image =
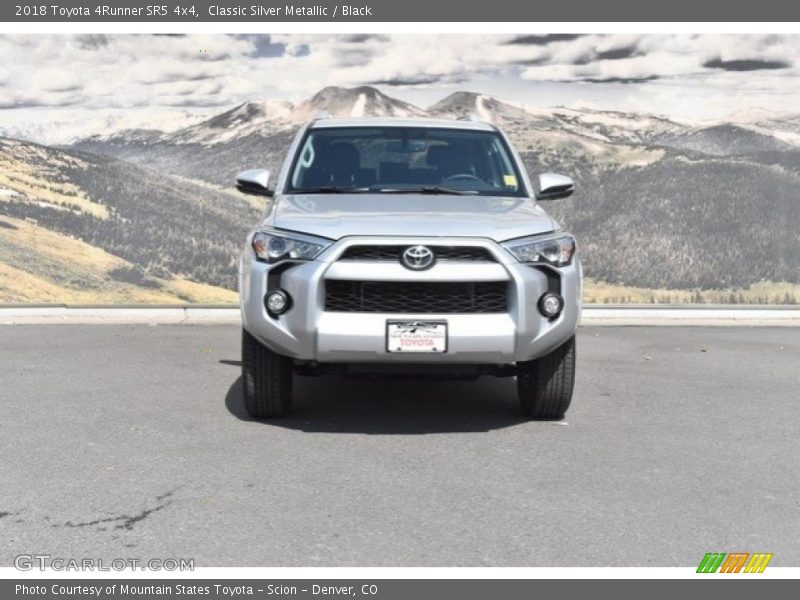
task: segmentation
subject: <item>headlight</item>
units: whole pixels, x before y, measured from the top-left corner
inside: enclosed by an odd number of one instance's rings
[[[564,266],[570,263],[575,252],[576,246],[574,237],[568,233],[555,236],[543,238],[543,236],[528,237],[509,241],[501,244],[521,262],[526,263],[544,263],[559,267]]]
[[[274,263],[286,260],[313,260],[326,248],[332,243],[331,240],[298,234],[288,233],[284,234],[272,231],[257,231],[252,237],[252,247],[259,261]]]

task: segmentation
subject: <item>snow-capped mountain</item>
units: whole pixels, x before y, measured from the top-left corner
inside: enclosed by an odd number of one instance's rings
[[[286,101],[248,101],[229,110],[216,115],[189,127],[177,130],[168,135],[164,136],[164,140],[176,143],[198,143],[206,145],[221,143],[252,134],[263,134],[271,132],[288,122],[294,122],[292,115],[293,107],[291,103]]]
[[[431,106],[427,111],[433,116],[450,119],[466,118],[472,115],[481,120],[500,124],[522,120],[530,120],[532,114],[523,106],[501,101],[491,96],[472,92],[460,91],[453,93]]]
[[[567,132],[599,141],[638,144],[649,142],[658,135],[684,132],[690,125],[655,115],[559,107],[540,108],[504,101],[488,95],[462,91],[453,93],[430,107],[427,111],[434,116],[445,118],[462,118],[473,115],[482,120],[496,123],[505,127],[517,125],[533,126],[537,131],[550,131]]]
[[[743,122],[728,121],[702,124],[681,122],[659,115],[561,107],[540,108],[502,100],[485,94],[463,91],[453,93],[425,109],[391,97],[369,85],[354,88],[326,87],[297,105],[282,100],[250,101],[218,114],[177,127],[174,120],[168,129],[156,126],[167,119],[151,119],[146,128],[119,131],[107,124],[101,135],[83,136],[82,141],[102,142],[116,147],[130,143],[200,144],[208,146],[233,142],[252,135],[270,137],[325,113],[335,117],[416,117],[463,118],[473,115],[482,120],[496,123],[521,138],[536,137],[541,144],[550,139],[556,145],[566,140],[585,147],[589,153],[606,153],[608,144],[630,147],[658,146],[727,155],[800,146],[800,115],[780,114],[752,110],[739,116]]]
[[[757,120],[749,126],[758,132],[768,133],[793,145],[800,146],[800,115],[796,114],[783,114],[779,115],[774,115],[768,118]]]
[[[417,117],[464,118],[472,114],[479,119],[496,123],[523,140],[534,138],[533,144],[576,144],[592,154],[608,154],[610,145],[641,148],[659,146],[719,155],[727,155],[800,147],[800,115],[755,109],[739,112],[717,122],[687,123],[656,115],[584,108],[534,107],[498,99],[489,95],[466,91],[455,92],[425,109],[390,96],[371,86],[352,88],[326,87],[304,101],[295,104],[279,99],[249,101],[217,114],[200,113],[182,110],[133,110],[99,114],[71,115],[56,119],[38,112],[36,119],[25,119],[0,125],[0,135],[51,145],[91,146],[93,151],[117,154],[121,148],[136,146],[195,144],[210,146],[233,143],[252,136],[269,138],[292,129],[323,112],[335,117]],[[118,150],[105,152],[102,146]]]
[[[364,86],[353,88],[346,88],[331,86],[322,89],[313,96],[297,105],[293,112],[294,120],[302,122],[313,118],[319,113],[324,112],[334,117],[423,117],[427,115],[425,111],[409,103],[391,97],[370,86]]]
[[[794,147],[800,147],[800,114],[755,107],[748,107],[733,112],[721,119],[706,120],[695,124],[694,133],[726,127],[733,125],[742,129],[782,141]],[[764,143],[771,145],[768,141]]]
[[[169,131],[159,131],[151,128],[126,130],[104,135],[86,136],[82,142],[105,142],[117,146],[128,142],[181,144],[198,144],[210,146],[232,142],[252,135],[270,137],[281,131],[295,127],[323,113],[336,117],[426,117],[426,111],[403,101],[392,98],[371,87],[365,86],[355,88],[327,87],[297,105],[282,100],[248,101],[233,108],[182,128],[173,128]]]

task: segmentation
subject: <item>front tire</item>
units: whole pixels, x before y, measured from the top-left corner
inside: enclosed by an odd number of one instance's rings
[[[574,336],[566,342],[548,354],[532,361],[521,362],[517,364],[517,384],[519,401],[522,412],[528,417],[545,420],[557,420],[563,418],[571,402],[574,386],[576,355]]]
[[[242,334],[242,377],[246,412],[252,417],[259,419],[266,419],[284,416],[290,412],[292,400],[293,367],[292,360],[276,353],[265,347],[254,337],[243,329]]]

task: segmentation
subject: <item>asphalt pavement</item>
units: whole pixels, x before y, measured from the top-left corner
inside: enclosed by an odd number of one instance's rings
[[[11,566],[17,554],[44,553],[63,558],[193,558],[199,566],[696,566],[707,551],[774,552],[773,566],[800,566],[800,329],[745,327],[583,327],[579,333],[577,387],[572,407],[562,422],[527,422],[516,411],[514,382],[488,377],[475,382],[373,381],[326,378],[298,378],[295,415],[270,422],[251,421],[243,411],[239,361],[239,330],[236,326],[0,325],[0,566]]]

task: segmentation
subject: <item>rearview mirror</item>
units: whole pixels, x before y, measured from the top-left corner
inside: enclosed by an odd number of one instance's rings
[[[246,194],[266,196],[271,197],[274,195],[274,191],[269,188],[270,176],[270,171],[267,169],[255,169],[239,173],[236,177],[236,187],[238,191]]]
[[[420,153],[425,151],[428,145],[425,140],[411,140],[406,139],[402,140],[392,140],[386,143],[384,150],[385,153],[409,154],[416,153]]]
[[[539,189],[536,194],[536,200],[551,200],[565,198],[571,195],[574,191],[575,185],[573,180],[569,177],[563,175],[552,173],[544,173],[539,175]]]

